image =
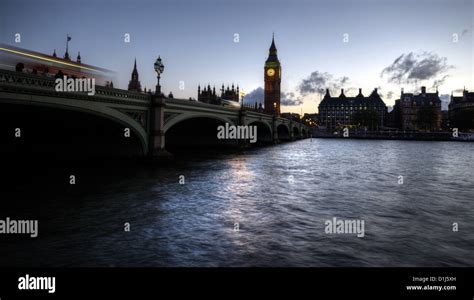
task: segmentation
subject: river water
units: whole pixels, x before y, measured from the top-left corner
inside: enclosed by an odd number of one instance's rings
[[[324,139],[307,140],[248,150],[241,153],[211,154],[196,153],[179,158],[177,162],[167,166],[149,167],[142,164],[116,163],[114,168],[98,163],[93,167],[54,167],[32,170],[3,197],[0,219],[31,218],[39,220],[39,235],[36,239],[23,236],[2,236],[4,247],[0,247],[0,266],[292,266],[474,266],[474,208],[473,143]],[[364,220],[365,237],[348,234],[329,234],[325,232],[325,222],[334,218]],[[76,185],[69,185],[69,174],[76,174]],[[130,231],[125,230],[125,223],[130,224]],[[456,222],[458,231],[453,231]]]

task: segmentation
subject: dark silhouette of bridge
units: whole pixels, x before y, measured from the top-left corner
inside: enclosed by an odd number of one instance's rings
[[[2,136],[10,136],[15,139],[15,130],[20,129],[22,138],[30,140],[30,147],[39,144],[48,145],[52,151],[74,151],[60,146],[79,143],[81,151],[98,151],[103,145],[109,153],[135,154],[156,158],[167,156],[168,150],[183,146],[207,146],[211,145],[249,147],[249,140],[216,140],[217,126],[227,123],[231,125],[253,125],[257,127],[257,144],[267,144],[304,138],[309,136],[308,127],[304,124],[288,119],[248,110],[243,107],[238,109],[181,99],[168,98],[157,95],[135,92],[100,86],[96,86],[95,95],[89,95],[84,92],[56,92],[54,78],[4,70],[0,70],[0,112],[2,116]],[[20,151],[18,139],[10,150]],[[109,137],[115,138],[111,143]],[[57,140],[63,140],[60,145]]]

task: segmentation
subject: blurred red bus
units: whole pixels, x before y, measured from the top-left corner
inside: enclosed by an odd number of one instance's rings
[[[95,78],[96,84],[104,86],[115,79],[115,73],[111,71],[101,68],[66,59],[40,53],[4,44],[0,44],[0,69],[36,74],[50,77],[54,77],[58,75],[66,75],[70,77],[83,78]]]

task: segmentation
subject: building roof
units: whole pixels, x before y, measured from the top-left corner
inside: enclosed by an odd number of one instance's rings
[[[412,93],[403,93],[400,100],[405,101],[403,100],[410,99],[408,100],[416,103],[416,105],[421,106],[429,104],[430,102],[436,104],[441,104],[441,101],[439,97],[438,93],[424,93],[415,95]]]
[[[324,97],[319,106],[333,106],[348,105],[357,106],[361,105],[366,106],[386,106],[375,88],[372,93],[367,97],[362,94],[362,89],[359,89],[359,94],[354,97],[348,97],[344,94],[344,90],[342,88],[339,97],[331,97],[328,88]]]
[[[427,93],[425,87],[421,87],[421,93],[417,94],[411,93],[404,93],[402,89],[402,91],[400,99],[402,101],[409,101],[414,102],[417,106],[421,106],[431,104],[429,103],[437,104],[441,105],[441,101],[437,90],[435,93]]]
[[[271,45],[269,49],[269,55],[266,61],[266,63],[273,62],[279,63],[279,61],[277,55],[277,49],[275,45],[274,37],[273,35]]]
[[[466,90],[464,90],[462,96],[451,96],[451,100],[450,104],[457,104],[463,102],[465,102],[474,103],[474,92],[469,92]]]

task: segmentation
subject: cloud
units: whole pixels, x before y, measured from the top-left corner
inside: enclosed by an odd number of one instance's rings
[[[258,87],[247,94],[246,95],[244,98],[244,103],[253,105],[256,103],[262,103],[263,106],[264,100],[264,91],[262,87]]]
[[[338,78],[334,78],[334,76],[326,72],[313,71],[307,78],[302,80],[298,87],[299,93],[304,96],[311,94],[318,93],[324,93],[326,88],[333,92],[342,88],[349,82],[349,77],[346,76]]]
[[[303,100],[301,98],[294,96],[296,95],[292,92],[282,92],[281,95],[281,105],[284,106],[297,106],[303,104]]]
[[[338,79],[338,84],[342,86],[343,86],[349,82],[349,77],[345,76],[343,77]]]
[[[318,71],[313,71],[308,78],[302,80],[302,81],[298,87],[299,92],[303,95],[322,92],[326,86],[327,82],[328,82],[332,79],[332,75],[326,72],[322,73]]]
[[[345,87],[344,89],[344,93],[346,96],[353,95],[357,95],[359,90],[357,89],[359,88],[353,87]]]
[[[386,95],[385,98],[389,100],[391,100],[393,98],[394,92],[393,91],[389,91]]]
[[[253,105],[256,103],[260,103],[264,104],[264,90],[262,87],[258,87],[247,94],[246,95],[244,99],[244,103],[247,104]],[[303,104],[303,100],[294,93],[292,92],[281,92],[281,105],[284,106],[297,106]]]
[[[412,83],[423,80],[440,80],[437,77],[442,75],[454,66],[448,65],[446,57],[441,57],[434,53],[430,52],[415,53],[411,52],[410,53],[401,55],[395,59],[393,63],[381,71],[381,77],[387,77],[388,82],[393,83]]]
[[[446,80],[449,76],[450,75],[445,75],[441,78],[436,80],[435,79],[433,83],[432,88],[436,88],[440,86],[444,85],[444,84]]]

